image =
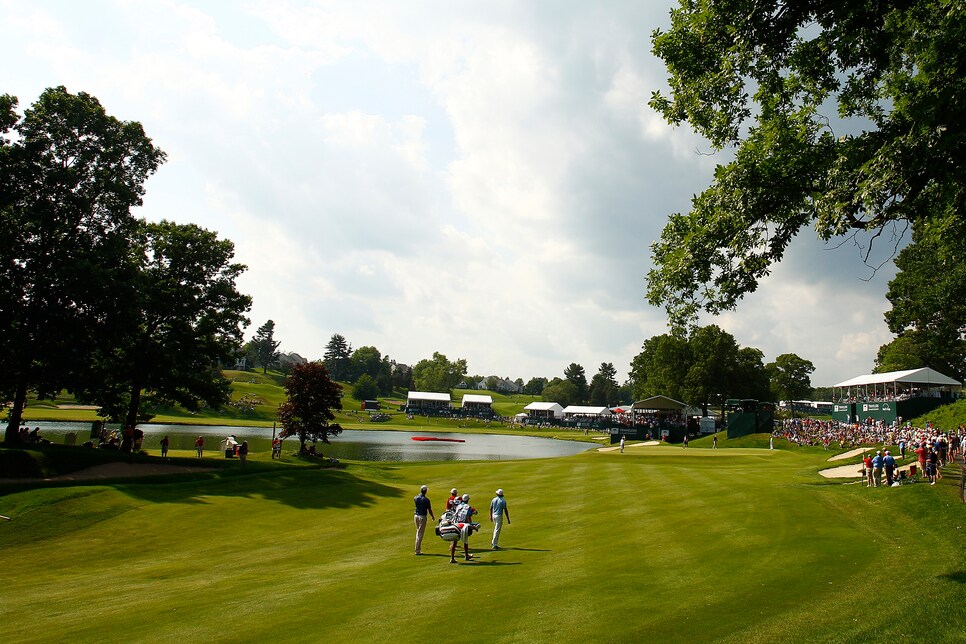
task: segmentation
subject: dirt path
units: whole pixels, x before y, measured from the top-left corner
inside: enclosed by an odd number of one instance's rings
[[[182,473],[205,472],[216,471],[217,468],[174,465],[157,463],[139,464],[118,462],[99,465],[70,473],[47,478],[25,479],[21,478],[11,479],[0,479],[0,483],[34,482],[43,481],[79,481],[148,476],[153,476]]]

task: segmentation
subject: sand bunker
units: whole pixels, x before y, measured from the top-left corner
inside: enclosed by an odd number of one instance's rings
[[[859,479],[865,475],[859,473],[862,468],[862,464],[851,464],[853,465],[842,466],[826,469],[819,472],[824,478],[854,478]],[[898,467],[896,471],[908,471],[910,466],[917,463],[910,463]],[[884,481],[884,473],[883,478]]]

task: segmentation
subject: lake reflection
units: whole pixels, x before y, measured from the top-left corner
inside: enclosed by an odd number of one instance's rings
[[[330,445],[319,443],[317,447],[324,456],[342,459],[366,461],[447,461],[470,460],[508,460],[565,456],[579,453],[597,446],[588,443],[527,436],[374,430],[370,431],[347,430],[333,439]],[[145,433],[143,449],[157,453],[160,449],[160,440],[167,434],[172,450],[194,450],[194,440],[200,435],[204,437],[206,444],[206,453],[215,454],[220,453],[220,445],[226,436],[234,434],[239,443],[247,439],[252,452],[270,452],[272,428],[231,427],[227,426],[195,426],[148,424],[139,426]],[[41,422],[30,424],[30,428],[41,426],[41,436],[55,443],[63,444],[68,433],[76,433],[76,444],[81,444],[90,438],[90,423]],[[464,443],[410,440],[412,436],[430,436],[455,439],[464,439]],[[290,452],[296,450],[299,441],[289,438],[283,442],[283,451]]]

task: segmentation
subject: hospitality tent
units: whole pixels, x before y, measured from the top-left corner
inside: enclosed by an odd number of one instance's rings
[[[563,415],[563,408],[559,403],[553,402],[532,402],[523,409],[529,414],[529,418],[549,421],[562,419]]]
[[[948,391],[954,388],[961,388],[962,383],[928,367],[916,369],[863,375],[833,385],[833,390],[845,390],[847,395],[842,397],[852,396],[856,392],[861,392],[864,396],[890,395],[895,397],[905,394],[911,394],[918,391],[921,395],[927,395],[931,392]]]

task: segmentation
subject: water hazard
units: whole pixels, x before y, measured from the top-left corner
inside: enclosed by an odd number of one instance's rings
[[[576,454],[594,448],[595,444],[547,438],[508,435],[372,430],[346,430],[340,435],[333,438],[330,445],[319,443],[316,448],[326,457],[366,461],[449,461],[472,460],[509,460],[566,456]],[[206,452],[218,454],[223,440],[229,435],[234,435],[239,443],[247,439],[252,452],[270,452],[272,428],[146,424],[138,426],[145,432],[142,448],[155,453],[160,451],[160,440],[168,435],[171,450],[194,450],[194,442],[199,435],[205,438]],[[55,443],[62,444],[69,441],[68,434],[75,433],[78,446],[90,438],[90,423],[40,422],[28,424],[31,428],[39,426],[43,437]],[[466,441],[461,443],[445,441],[413,441],[412,436],[427,436]],[[290,451],[297,449],[298,441],[290,438],[284,441],[283,450]]]

